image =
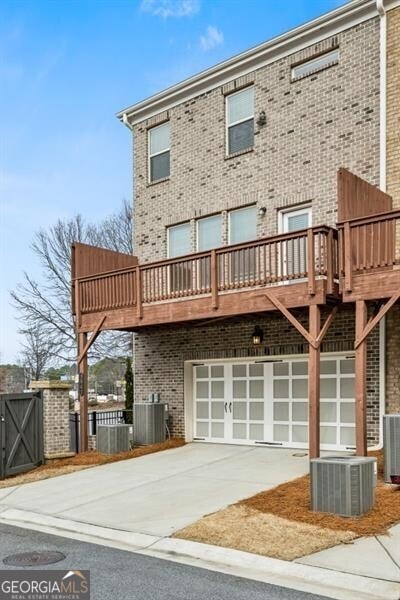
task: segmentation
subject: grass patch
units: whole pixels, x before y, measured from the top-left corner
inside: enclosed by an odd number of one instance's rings
[[[161,443],[135,448],[127,452],[112,455],[102,454],[95,451],[91,451],[78,454],[72,457],[61,459],[55,459],[28,472],[10,477],[0,481],[0,488],[9,487],[46,479],[57,476],[67,474],[92,467],[130,459],[161,451],[180,447],[185,444],[184,440],[177,438],[173,438]]]
[[[203,518],[173,535],[174,537],[227,547],[286,560],[291,560],[343,543],[350,543],[359,536],[374,535],[387,533],[388,527],[400,521],[400,491],[396,487],[385,484],[383,480],[383,452],[369,453],[378,459],[378,480],[374,508],[360,518],[348,518],[324,513],[312,512],[310,508],[310,481],[308,475],[262,492]]]
[[[336,545],[340,543],[348,543],[357,537],[355,533],[347,531],[335,531],[306,524],[293,522],[271,514],[261,512],[241,504],[237,504],[207,516],[173,535],[175,537],[235,549],[284,560],[292,560]]]

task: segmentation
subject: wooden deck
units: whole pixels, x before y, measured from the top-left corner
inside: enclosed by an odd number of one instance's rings
[[[355,394],[357,455],[367,455],[366,403],[367,393],[367,337],[400,298],[400,210],[393,210],[391,197],[343,168],[338,170],[338,214],[341,221],[336,229],[322,225],[303,230],[152,263],[139,264],[137,257],[77,243],[72,247],[72,306],[78,337],[79,398],[81,403],[82,423],[87,423],[88,351],[102,330],[119,330],[138,331],[146,327],[222,319],[233,316],[277,310],[295,327],[309,345],[309,452],[311,459],[320,453],[320,360],[321,344],[341,302],[353,302],[355,306],[356,334],[355,338],[356,386]],[[290,309],[308,306],[309,320],[307,330]],[[81,450],[87,450],[88,440],[86,427],[81,427]],[[332,304],[325,321],[321,324],[321,306]],[[373,315],[368,319],[368,300],[375,301]]]
[[[73,282],[75,313],[79,332],[93,331],[102,315],[108,316],[101,325],[100,330],[113,329],[136,330],[141,328],[168,323],[177,323],[276,310],[274,304],[261,292],[268,288],[289,308],[326,304],[329,299],[338,299],[338,257],[337,231],[324,225],[304,230],[220,248],[173,259],[138,265],[136,258],[131,265],[88,275],[85,260],[85,246],[75,243],[74,262],[76,272]],[[88,248],[90,263],[100,269],[102,249]],[[98,251],[97,259],[93,260],[94,250]],[[106,256],[109,266],[110,256],[109,251]],[[114,259],[121,263],[121,258],[117,255]]]
[[[393,210],[387,212],[349,220],[339,225],[340,283],[340,290],[343,302],[355,302],[359,300],[379,300],[391,297],[400,290],[400,210]]]

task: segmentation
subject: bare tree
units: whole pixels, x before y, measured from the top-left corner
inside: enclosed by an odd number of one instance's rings
[[[33,326],[25,330],[21,330],[20,333],[23,334],[23,339],[21,357],[20,362],[28,374],[29,380],[39,380],[44,374],[50,363],[54,349],[51,342],[46,336],[44,332],[37,326]]]
[[[79,214],[70,220],[60,220],[53,226],[46,230],[42,229],[36,233],[31,247],[42,268],[42,276],[39,282],[25,271],[23,281],[11,294],[12,300],[19,313],[23,333],[34,327],[48,341],[51,358],[55,360],[70,361],[76,357],[76,338],[71,310],[71,244],[76,241],[100,246],[127,253],[132,253],[132,211],[126,200],[119,211],[98,224],[87,224]],[[101,335],[92,350],[92,356],[125,356],[132,348],[132,334],[106,332]]]

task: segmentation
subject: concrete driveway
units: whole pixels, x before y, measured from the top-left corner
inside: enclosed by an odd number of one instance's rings
[[[224,445],[194,444],[112,464],[101,466],[46,480],[0,490],[0,512],[10,509],[17,509],[45,516],[125,531],[145,534],[161,537],[167,536],[205,515],[258,492],[299,476],[308,472],[308,457],[297,450]]]

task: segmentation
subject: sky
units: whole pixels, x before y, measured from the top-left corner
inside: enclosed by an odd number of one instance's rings
[[[40,266],[30,247],[35,232],[50,226],[60,218],[67,219],[79,213],[90,223],[116,211],[124,199],[132,199],[131,133],[115,117],[116,112],[185,78],[343,4],[343,0],[149,0],[2,0],[0,7],[0,363],[17,361],[20,348],[17,313],[10,303],[9,291],[21,282],[24,270],[40,281]]]

